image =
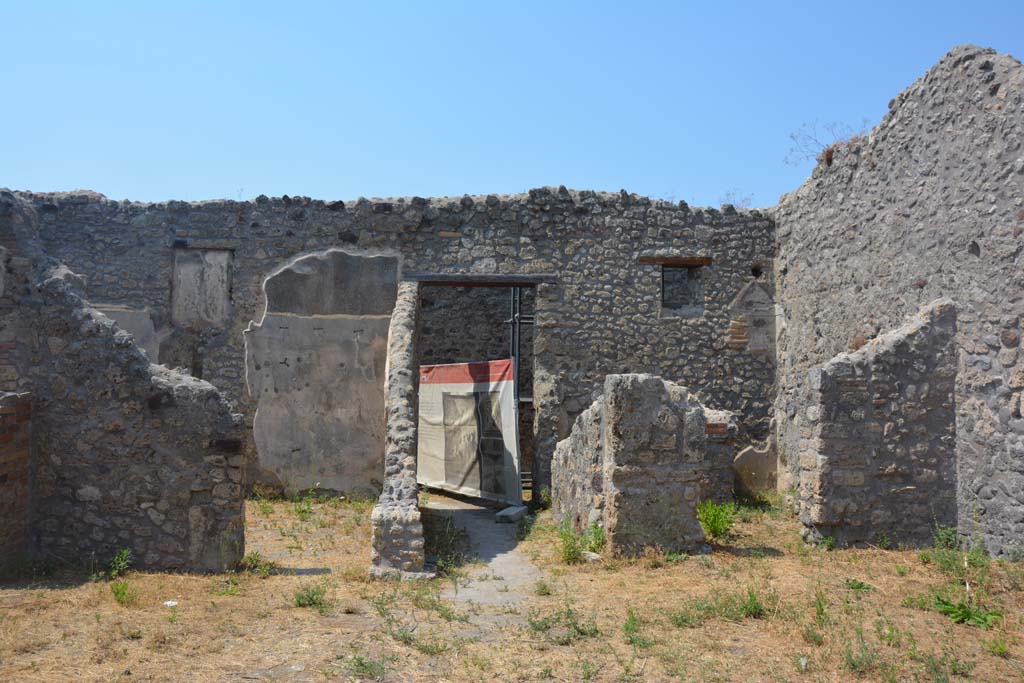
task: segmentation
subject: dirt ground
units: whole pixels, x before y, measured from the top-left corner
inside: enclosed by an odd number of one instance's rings
[[[536,567],[538,578],[529,591],[515,590],[484,561],[473,561],[458,529],[438,512],[429,513],[430,544],[448,575],[430,582],[400,583],[368,580],[370,502],[253,500],[247,503],[247,550],[252,553],[248,569],[216,576],[134,572],[112,580],[87,570],[38,567],[19,579],[0,584],[0,681],[482,681],[936,681],[1024,681],[1024,565],[957,550],[812,549],[801,544],[797,523],[776,504],[741,508],[734,531],[701,556],[679,556],[653,552],[637,560],[605,559],[587,564],[565,564],[559,534],[546,511],[518,530],[518,552]],[[473,601],[488,578],[494,582],[496,599]],[[976,623],[959,623],[936,608],[945,603],[954,616]]]

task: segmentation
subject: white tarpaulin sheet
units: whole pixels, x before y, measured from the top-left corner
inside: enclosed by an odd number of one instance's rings
[[[511,359],[473,363],[420,366],[417,481],[425,486],[517,505],[521,503],[521,489],[519,467],[517,407],[515,402],[513,364]]]

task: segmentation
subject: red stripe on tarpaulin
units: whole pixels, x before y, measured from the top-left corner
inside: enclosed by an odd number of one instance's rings
[[[489,383],[513,380],[513,365],[511,359],[502,360],[454,364],[420,366],[420,384],[466,384]]]

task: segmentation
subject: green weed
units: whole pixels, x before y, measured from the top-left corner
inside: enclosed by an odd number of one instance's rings
[[[240,585],[238,579],[234,576],[230,575],[223,579],[219,579],[211,591],[212,594],[218,596],[237,596],[240,591]]]
[[[110,580],[116,579],[129,571],[133,565],[134,561],[131,550],[127,548],[123,548],[118,550],[108,564],[107,575]]]
[[[122,579],[113,582],[110,587],[115,599],[120,606],[125,607],[133,606],[137,602],[139,595],[139,590],[127,580]]]
[[[844,582],[845,587],[850,590],[861,593],[867,592],[873,590],[873,586],[858,579],[851,579],[847,578]]]
[[[629,644],[641,649],[645,649],[653,645],[654,641],[642,635],[641,630],[641,620],[634,610],[631,608],[627,610],[627,618],[623,626],[623,630],[626,640]]]
[[[877,667],[879,663],[879,657],[876,651],[865,640],[862,632],[859,628],[857,631],[857,641],[856,645],[847,642],[844,652],[844,663],[847,668],[856,674],[863,675],[869,673]]]
[[[935,609],[942,614],[946,615],[956,623],[963,623],[987,629],[997,624],[1004,615],[998,611],[986,609],[980,605],[974,604],[968,599],[953,602],[937,595],[935,601]]]
[[[293,502],[293,511],[300,521],[307,521],[312,517],[313,511],[313,499],[310,495],[296,500]]]
[[[563,562],[567,564],[577,564],[582,561],[584,552],[600,553],[604,550],[607,540],[604,530],[595,521],[588,529],[581,533],[576,531],[567,520],[558,529],[559,554]]]
[[[813,623],[808,623],[803,626],[801,633],[802,638],[808,643],[820,648],[824,643],[824,636]]]
[[[276,563],[262,556],[259,551],[254,550],[246,554],[239,564],[239,568],[243,570],[257,575],[262,578],[266,578],[277,570]]]
[[[320,582],[318,583],[308,584],[298,589],[294,595],[294,603],[296,607],[316,609],[321,614],[325,614],[331,606],[331,602],[327,598],[328,587],[326,583]]]
[[[374,660],[360,655],[355,655],[348,661],[348,668],[351,674],[360,679],[382,679],[386,672],[386,667],[383,661]]]
[[[448,650],[448,644],[441,640],[433,641],[429,641],[417,640],[415,644],[416,649],[422,653],[431,656],[436,656],[442,654]]]
[[[989,640],[983,640],[982,642],[986,650],[993,655],[1004,659],[1009,657],[1009,648],[1008,643],[1005,637],[1001,635],[998,635]]]
[[[697,627],[714,617],[730,621],[738,622],[748,618],[759,619],[768,617],[771,611],[777,607],[779,600],[778,596],[773,590],[764,595],[749,585],[743,592],[719,594],[711,598],[703,598],[690,601],[678,610],[669,614],[670,622],[679,627]],[[765,603],[769,604],[771,608],[767,607]]]
[[[563,608],[546,616],[542,616],[531,610],[527,617],[528,628],[535,633],[545,634],[554,642],[559,645],[568,645],[584,638],[590,638],[598,636],[600,632],[593,616],[586,619],[575,609],[568,602]]]
[[[697,510],[698,519],[705,533],[712,538],[717,539],[725,537],[729,532],[735,523],[736,511],[735,505],[730,502],[718,504],[710,500],[706,500],[699,503]]]
[[[431,513],[422,516],[426,554],[435,556],[437,560],[437,570],[439,574],[450,576],[460,567],[469,561],[468,551],[469,547],[468,535],[465,530],[457,526],[455,522],[448,514]]]

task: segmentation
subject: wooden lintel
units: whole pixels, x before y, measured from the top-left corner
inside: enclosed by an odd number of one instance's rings
[[[441,273],[407,272],[402,274],[403,280],[417,282],[423,285],[440,286],[514,287],[531,287],[541,284],[558,284],[557,276],[553,274],[513,274]]]
[[[713,258],[704,256],[668,256],[646,255],[638,257],[641,264],[650,264],[674,267],[697,267],[710,265]]]

